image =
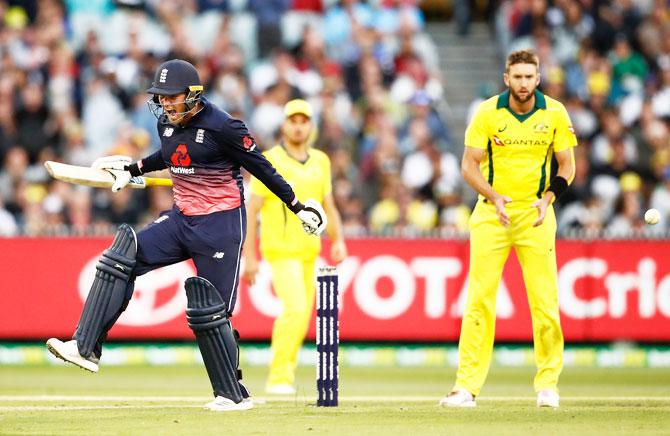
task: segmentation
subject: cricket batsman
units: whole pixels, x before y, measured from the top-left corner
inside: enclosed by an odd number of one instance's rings
[[[305,234],[302,230],[300,221],[288,213],[284,203],[257,178],[251,180],[251,197],[247,207],[248,235],[244,246],[245,258],[245,279],[253,285],[258,268],[256,245],[256,222],[260,211],[260,249],[263,257],[271,266],[273,288],[282,303],[282,312],[274,322],[271,342],[272,358],[265,392],[272,394],[294,394],[296,390],[294,384],[298,353],[307,332],[315,299],[315,264],[321,248],[320,240]],[[285,120],[282,126],[282,138],[281,143],[264,153],[268,160],[286,179],[299,197],[313,198],[323,204],[328,222],[327,231],[331,241],[330,258],[335,263],[341,262],[347,255],[340,218],[332,194],[330,160],[326,154],[310,147],[310,142],[315,132],[311,104],[301,99],[288,101],[284,108]]]
[[[102,255],[96,267],[97,271],[72,340],[65,342],[52,338],[47,341],[48,350],[57,357],[93,372],[97,372],[103,344],[110,330],[132,297],[135,277],[157,268],[192,258],[198,275],[186,280],[187,320],[196,337],[215,398],[204,406],[213,411],[245,410],[254,407],[249,393],[241,382],[242,375],[239,369],[238,332],[233,329],[229,318],[235,307],[239,277],[240,257],[246,231],[246,218],[241,167],[246,169],[271,191],[309,234],[318,236],[326,226],[326,215],[319,203],[313,200],[301,203],[290,186],[261,153],[243,122],[234,118],[205,99],[197,70],[189,62],[175,59],[163,63],[156,70],[152,86],[147,92],[153,95],[148,104],[158,120],[157,127],[161,142],[161,150],[134,163],[127,156],[111,156],[98,159],[92,166],[110,171],[116,178],[111,190],[115,192],[126,186],[132,177],[168,168],[173,180],[174,207],[137,233],[126,223],[120,226],[111,246]]]
[[[459,345],[459,364],[453,391],[440,401],[441,405],[456,407],[473,407],[487,376],[493,351],[497,290],[510,249],[514,248],[522,268],[532,319],[535,356],[537,371],[534,382],[538,406],[559,407],[558,381],[563,365],[563,339],[559,314],[555,244],[556,220],[552,204],[568,187],[574,175],[574,159],[573,148],[577,142],[567,111],[561,103],[543,94],[536,89],[540,81],[538,56],[529,51],[516,51],[508,56],[503,77],[508,90],[487,100],[480,105],[466,131],[462,171],[463,177],[480,195],[470,220],[470,263],[467,301],[462,323]],[[556,174],[551,176],[552,156],[559,165]]]

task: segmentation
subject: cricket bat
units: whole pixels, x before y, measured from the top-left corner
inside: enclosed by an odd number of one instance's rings
[[[113,184],[115,179],[113,175],[110,171],[88,167],[72,165],[51,161],[46,161],[44,164],[50,176],[55,179],[71,183],[93,187],[110,188]],[[161,186],[172,187],[172,180],[167,178],[153,178],[140,176],[131,178],[127,186],[132,188],[143,189],[150,186]]]

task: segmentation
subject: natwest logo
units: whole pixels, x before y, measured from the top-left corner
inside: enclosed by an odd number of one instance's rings
[[[175,151],[171,157],[171,161],[174,166],[178,166],[185,167],[190,166],[191,162],[191,158],[188,153],[188,149],[186,144],[179,144]]]
[[[170,166],[169,168],[171,173],[175,174],[179,174],[188,175],[195,174],[195,168],[192,167],[188,168],[182,167]]]

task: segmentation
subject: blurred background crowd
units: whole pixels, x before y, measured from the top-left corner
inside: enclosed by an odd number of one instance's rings
[[[86,166],[102,154],[124,154],[140,159],[159,148],[155,119],[145,104],[155,68],[167,58],[184,58],[198,67],[207,98],[245,122],[265,150],[277,143],[284,102],[300,96],[313,105],[318,133],[314,146],[328,153],[332,160],[334,194],[348,234],[459,235],[467,230],[467,221],[476,197],[462,181],[459,168],[463,132],[455,132],[445,88],[458,83],[446,83],[441,65],[449,66],[449,59],[441,59],[435,35],[454,25],[454,38],[467,38],[472,20],[487,21],[498,55],[496,77],[501,77],[505,55],[518,48],[533,48],[541,58],[542,91],[566,104],[580,141],[576,154],[577,170],[574,184],[558,205],[559,232],[563,235],[628,237],[665,235],[670,218],[670,12],[669,0],[511,0],[486,2],[459,0],[43,0],[0,2],[0,235],[107,234],[122,221],[142,225],[172,206],[170,189],[124,190],[112,195],[108,190],[79,187],[49,180],[42,163],[48,159]],[[432,21],[425,5],[444,5],[453,23]],[[470,107],[502,90],[502,79],[484,85]],[[663,218],[660,226],[644,226],[642,216],[647,207],[659,208]]]

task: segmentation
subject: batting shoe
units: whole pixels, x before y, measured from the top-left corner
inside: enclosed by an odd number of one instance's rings
[[[542,390],[538,392],[537,401],[537,407],[547,407],[558,408],[560,399],[559,395],[556,391],[552,390]]]
[[[251,398],[244,398],[241,402],[237,403],[230,399],[222,396],[217,396],[214,400],[206,404],[205,404],[204,408],[213,411],[221,412],[234,411],[248,410],[253,408],[253,403]]]
[[[266,386],[265,391],[267,394],[278,395],[295,395],[296,391],[295,387],[290,384],[283,383],[285,384],[272,384]]]
[[[465,408],[472,407],[476,407],[475,397],[471,393],[464,389],[456,389],[440,400],[439,405],[449,407],[460,407]]]
[[[72,363],[86,370],[97,373],[99,369],[99,359],[92,355],[89,357],[85,357],[80,355],[76,339],[65,342],[60,341],[59,339],[51,338],[46,343],[48,350],[55,356],[67,362]]]

